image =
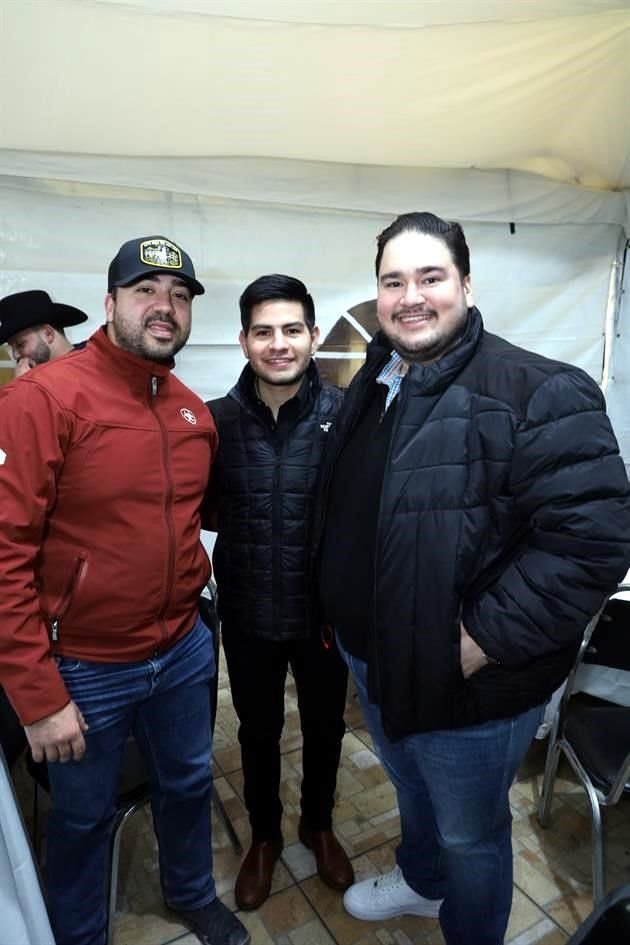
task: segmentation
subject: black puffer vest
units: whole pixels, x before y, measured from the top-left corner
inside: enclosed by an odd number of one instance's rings
[[[220,617],[227,631],[261,639],[276,640],[307,639],[317,628],[316,588],[311,580],[309,550],[314,497],[325,442],[343,398],[342,390],[321,383],[316,366],[312,361],[307,376],[309,390],[292,429],[278,448],[253,398],[253,372],[248,364],[235,387],[224,397],[208,403],[219,433],[219,450],[213,471],[213,490],[218,496],[218,535],[213,556],[214,571],[217,582]]]

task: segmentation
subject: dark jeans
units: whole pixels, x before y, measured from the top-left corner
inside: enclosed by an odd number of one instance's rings
[[[120,762],[127,737],[133,732],[144,757],[151,782],[152,813],[159,846],[160,875],[165,901],[174,908],[193,909],[210,903],[217,896],[212,874],[210,807],[212,784],[211,765],[210,689],[215,670],[212,636],[199,619],[192,630],[166,652],[136,663],[93,663],[58,657],[58,666],[71,696],[82,711],[90,728],[86,734],[86,753],[81,761],[48,764],[52,803],[48,824],[47,876],[51,920],[58,945],[104,945],[106,932],[105,897],[105,874]]]
[[[345,652],[346,659],[353,676],[376,753],[396,788],[401,821],[401,841],[395,856],[408,886],[428,899],[445,899],[438,916],[446,945],[502,945],[512,903],[512,866],[510,786],[544,714],[542,705],[516,716],[455,730],[432,731],[409,735],[392,743],[382,729],[380,709],[367,698],[367,664]]]
[[[301,806],[303,819],[313,831],[331,827],[337,772],[345,727],[343,717],[346,696],[347,670],[334,644],[326,651],[320,639],[280,642],[244,638],[223,626],[223,639],[234,706],[240,721],[239,740],[241,745],[245,801],[249,814],[253,839],[259,841],[273,839],[280,833],[283,808],[279,796],[281,762],[279,744],[284,722],[284,696],[286,675],[290,664],[295,679],[303,740],[303,778],[301,788]]]

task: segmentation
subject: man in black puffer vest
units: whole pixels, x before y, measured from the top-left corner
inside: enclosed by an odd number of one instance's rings
[[[330,887],[342,891],[353,882],[353,869],[331,828],[335,786],[343,735],[347,670],[330,635],[321,631],[310,573],[310,540],[313,499],[324,445],[342,400],[341,390],[322,383],[312,358],[318,339],[313,301],[303,283],[287,275],[261,276],[247,287],[240,299],[241,323],[240,343],[249,362],[229,395],[208,404],[219,432],[219,449],[213,471],[209,506],[215,511],[218,534],[213,556],[224,645],[234,705],[239,718],[245,798],[252,830],[252,842],[236,880],[235,895],[239,909],[257,909],[269,895],[274,864],[282,851],[279,744],[284,721],[284,694],[287,669],[291,666],[296,685],[303,738],[303,771],[299,839],[315,853],[319,875]]]
[[[323,513],[317,529],[323,608],[354,676],[375,747],[397,790],[402,832],[393,872],[355,884],[345,893],[344,906],[356,918],[379,921],[405,914],[439,917],[446,945],[502,945],[513,897],[509,788],[542,716],[543,704],[570,671],[585,627],[630,565],[630,498],[627,478],[597,385],[583,371],[524,350],[486,332],[472,296],[468,247],[461,227],[425,212],[401,216],[379,235],[376,263],[379,331],[368,347],[366,363],[350,386],[331,441],[323,472]]]

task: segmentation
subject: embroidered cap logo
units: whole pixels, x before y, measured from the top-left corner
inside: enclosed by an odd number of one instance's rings
[[[144,241],[140,245],[140,256],[141,260],[144,264],[157,267],[161,269],[182,269],[182,258],[180,249],[174,244],[167,240],[163,239],[152,239]]]

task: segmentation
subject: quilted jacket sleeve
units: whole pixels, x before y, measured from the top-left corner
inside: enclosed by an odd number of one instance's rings
[[[569,368],[551,376],[533,393],[516,434],[509,487],[522,520],[528,525],[524,539],[509,558],[502,573],[463,614],[464,626],[487,654],[507,666],[517,666],[578,641],[586,625],[630,566],[630,487],[599,389],[585,373]]]
[[[56,482],[64,463],[64,445],[69,435],[69,421],[53,397],[30,378],[24,377],[0,391],[0,681],[23,724],[29,724],[62,708],[70,699],[51,655],[47,628],[41,618],[35,576],[36,561],[44,533],[47,516],[55,502]]]

